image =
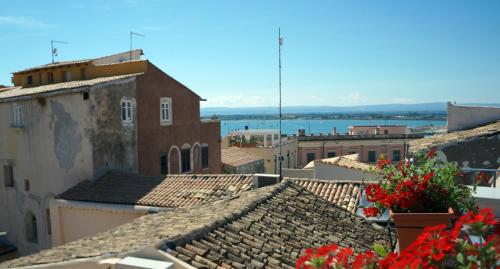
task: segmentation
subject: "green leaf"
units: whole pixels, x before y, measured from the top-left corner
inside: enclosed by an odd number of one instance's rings
[[[462,253],[458,253],[456,259],[457,257],[457,261],[461,264],[463,265],[465,262],[464,257]]]
[[[373,247],[374,250],[380,257],[385,258],[388,254],[388,253],[387,249],[383,246],[379,244],[374,244]]]

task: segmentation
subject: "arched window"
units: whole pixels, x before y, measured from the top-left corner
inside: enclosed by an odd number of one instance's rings
[[[191,170],[191,153],[190,146],[186,144],[182,146],[181,151],[181,160],[182,166],[181,164],[182,171],[180,172],[184,173],[192,171]]]
[[[33,243],[38,243],[38,239],[37,222],[35,215],[32,212],[28,211],[25,216],[25,224],[26,236],[26,240]]]

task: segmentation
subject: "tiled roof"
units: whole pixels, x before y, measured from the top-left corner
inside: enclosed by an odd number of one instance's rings
[[[336,243],[342,246],[351,246],[357,253],[370,249],[374,243],[389,245],[388,237],[385,230],[325,200],[293,182],[286,181],[278,184],[240,193],[230,198],[191,207],[184,207],[169,211],[146,215],[111,230],[28,256],[2,263],[0,267],[20,267],[33,265],[57,263],[82,258],[92,258],[101,259],[118,256],[122,257],[149,247],[154,247],[171,252],[192,265],[212,268],[216,265],[238,267],[247,266],[281,268],[292,267],[296,259],[304,248],[330,243]]]
[[[359,161],[359,154],[358,153],[346,155],[334,157],[329,158],[321,159],[321,161],[330,163],[335,162],[341,157],[351,160],[355,161]],[[314,167],[314,163],[318,160],[314,160],[310,162],[303,168],[312,168]]]
[[[326,201],[292,182],[289,186],[238,219],[208,232],[198,239],[190,242],[167,242],[171,254],[197,268],[203,267],[214,268],[293,268],[296,260],[305,248],[335,243],[343,247],[350,246],[358,253],[371,249],[374,243],[388,245],[387,234],[381,228],[377,228],[362,218],[348,212]]]
[[[38,66],[34,67],[26,68],[26,69],[14,72],[11,74],[16,74],[26,72],[33,71],[41,69],[56,67],[60,67],[61,66],[77,64],[89,63],[93,60],[89,59],[82,59],[84,60],[80,60],[64,61],[51,63]]]
[[[19,98],[26,96],[35,95],[52,94],[80,88],[84,87],[93,86],[99,84],[110,82],[118,80],[137,76],[143,73],[138,73],[136,74],[132,74],[99,78],[87,80],[82,80],[59,83],[54,84],[50,84],[34,87],[22,88],[24,87],[13,87],[8,90],[4,91],[0,91],[0,102],[3,102]]]
[[[355,213],[361,194],[361,186],[360,182],[347,182],[341,181],[323,180],[301,179],[292,179],[295,183],[313,193],[332,203],[333,203],[343,208],[352,213]]]
[[[357,154],[350,155],[335,157],[327,159],[317,160],[313,161],[314,163],[319,162],[325,164],[337,166],[347,168],[359,170],[363,171],[368,172],[374,169],[374,167],[370,165],[356,160],[353,156],[353,155],[357,155],[359,154]],[[311,166],[314,167],[314,165],[307,164],[305,168],[310,168]]]
[[[195,175],[191,174],[169,175],[164,178],[143,177],[133,174],[114,171],[109,173],[94,181],[85,181],[78,184],[56,197],[58,199],[91,202],[166,207],[179,207],[193,205],[216,200],[248,190],[252,189],[252,175],[235,175],[227,174]]]
[[[443,134],[439,134],[424,138],[416,140],[410,141],[410,151],[415,152],[424,151],[434,147],[439,148],[444,148],[450,145],[465,142],[474,138],[484,136],[488,136],[500,133],[500,121],[498,121],[493,123],[468,130],[458,131]]]
[[[236,167],[247,164],[262,160],[263,160],[263,158],[251,153],[245,151],[237,147],[228,147],[230,148],[222,149],[221,152],[221,163]]]

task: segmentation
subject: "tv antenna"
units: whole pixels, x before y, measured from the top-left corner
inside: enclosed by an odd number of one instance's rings
[[[67,44],[69,43],[64,41],[51,40],[51,51],[52,59],[52,63],[54,63],[54,57],[58,55],[57,52],[57,48],[54,47],[54,43]]]
[[[129,56],[129,60],[132,60],[132,48],[133,48],[132,44],[133,38],[134,35],[142,37],[146,37],[145,36],[139,33],[138,33],[131,31],[130,32],[130,47]]]

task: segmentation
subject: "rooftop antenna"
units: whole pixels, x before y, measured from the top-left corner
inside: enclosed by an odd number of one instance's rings
[[[283,179],[282,172],[282,163],[283,159],[282,154],[282,110],[281,89],[281,67],[282,69],[281,62],[281,48],[283,44],[283,38],[281,35],[280,28],[278,29],[279,43],[279,176],[281,181]]]
[[[54,61],[54,57],[58,55],[57,52],[57,48],[54,48],[54,43],[67,44],[69,43],[64,41],[51,40],[51,47],[52,63],[56,62]]]
[[[139,33],[138,33],[131,31],[130,32],[130,47],[129,56],[129,60],[132,60],[132,50],[133,46],[132,43],[133,39],[133,35],[139,36],[141,37],[145,37],[145,36]]]

